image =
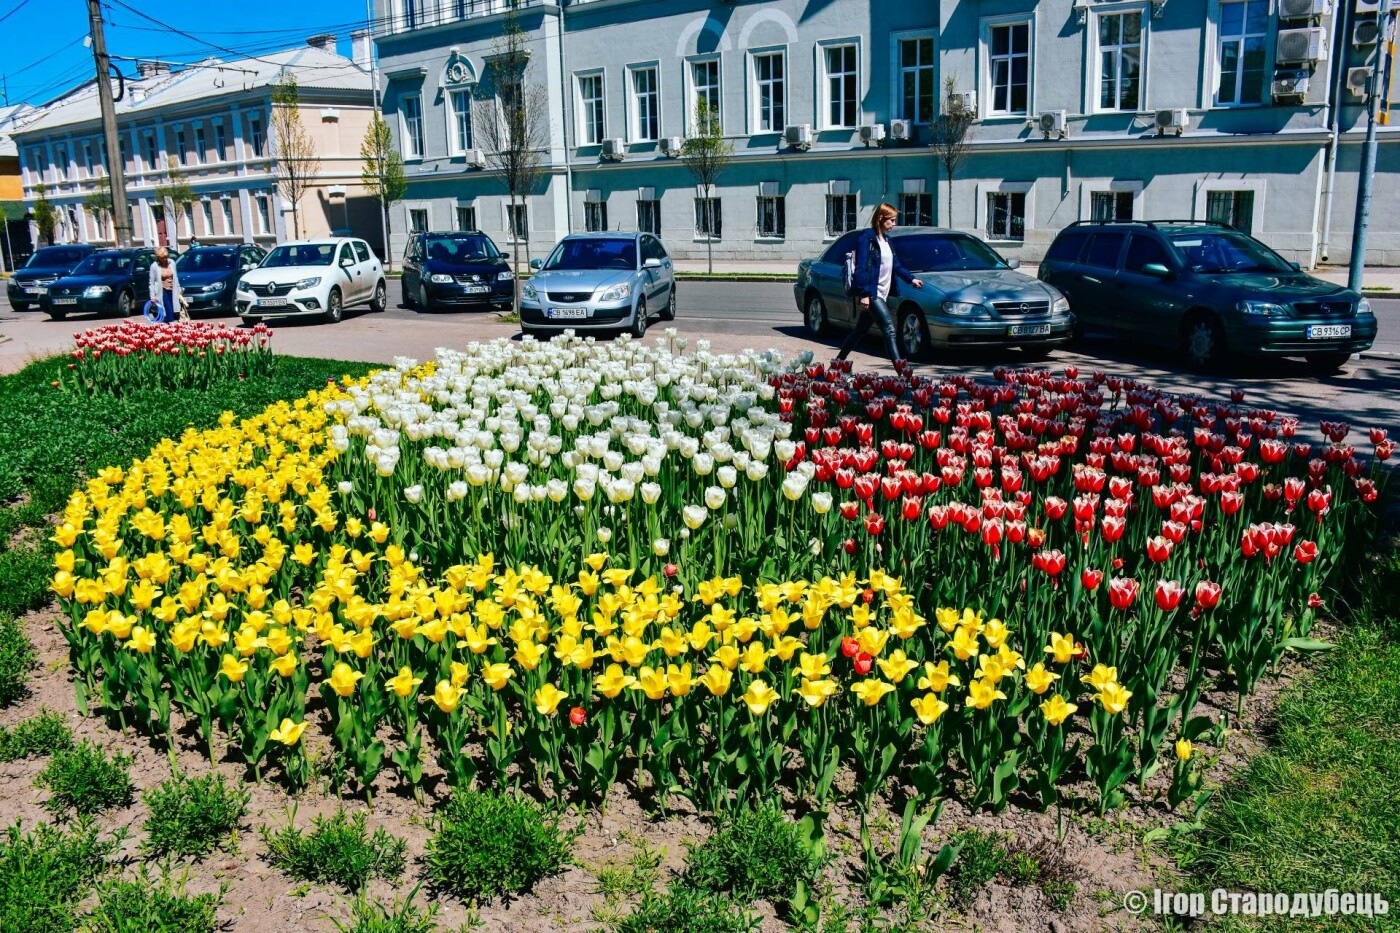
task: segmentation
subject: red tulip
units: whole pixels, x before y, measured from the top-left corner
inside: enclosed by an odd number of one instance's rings
[[[1314,610],[1322,608],[1325,604],[1320,595],[1315,592],[1309,595],[1307,604],[1309,608]]]
[[[855,555],[857,548],[856,542],[851,538],[849,538],[844,541],[842,546],[844,551],[849,555]]]
[[[1218,604],[1223,588],[1218,584],[1208,580],[1202,580],[1197,583],[1195,591],[1195,599],[1198,606],[1202,609],[1210,609]]]
[[[1180,582],[1172,580],[1173,581],[1158,581],[1154,594],[1155,601],[1159,608],[1165,611],[1171,611],[1177,609],[1184,595],[1184,589]]]
[[[1318,547],[1315,542],[1308,540],[1303,540],[1296,545],[1294,553],[1295,559],[1301,564],[1308,564],[1315,560],[1318,554]]]
[[[584,708],[580,707],[573,707],[570,711],[569,716],[569,720],[572,725],[576,727],[584,725],[586,720],[586,712]]]
[[[1093,569],[1086,569],[1081,572],[1081,584],[1087,590],[1092,591],[1096,590],[1103,580],[1104,574],[1103,570]]]
[[[862,652],[853,657],[853,667],[856,674],[861,675],[869,674],[873,666],[874,658],[869,654]]]
[[[1133,604],[1138,592],[1138,584],[1132,578],[1120,577],[1111,580],[1109,586],[1110,603],[1115,609],[1126,610]]]
[[[1032,558],[1032,566],[1055,579],[1065,568],[1067,560],[1065,555],[1059,550],[1038,551]]]
[[[674,563],[667,562],[663,569],[664,575],[669,578],[677,575],[678,571],[678,566]]]
[[[1172,541],[1160,535],[1149,539],[1147,543],[1146,552],[1149,559],[1155,563],[1163,563],[1169,558],[1173,547]]]
[[[848,658],[852,658],[860,653],[859,642],[855,637],[848,636],[841,639],[840,648],[841,654]]]
[[[865,518],[865,526],[868,533],[872,536],[877,536],[884,530],[885,524],[885,520],[877,513],[870,513]]]
[[[1061,498],[1052,496],[1047,498],[1044,503],[1045,512],[1048,519],[1055,521],[1063,518],[1068,510],[1068,503]]]

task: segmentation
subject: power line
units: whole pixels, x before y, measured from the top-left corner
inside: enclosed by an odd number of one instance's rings
[[[0,17],[0,24],[14,15],[26,6],[32,0],[21,0],[16,6],[7,13]]]
[[[111,0],[118,6],[137,16],[163,28],[168,31],[184,37],[198,44],[221,52],[239,57],[255,60],[274,67],[281,67],[282,63],[268,61],[253,55],[247,55],[217,43],[202,40],[196,36],[165,23],[129,5],[121,0]]]
[[[42,56],[30,64],[13,71],[9,71],[4,73],[7,79],[24,73],[40,65],[48,63],[53,57],[82,41],[87,36],[83,35],[79,35],[69,42],[57,49]]]

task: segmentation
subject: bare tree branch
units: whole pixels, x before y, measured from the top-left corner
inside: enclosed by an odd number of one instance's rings
[[[271,122],[273,133],[272,157],[275,162],[278,192],[292,206],[294,238],[300,239],[302,234],[300,223],[300,201],[320,172],[321,165],[316,150],[315,142],[301,121],[299,107],[299,90],[295,76],[289,71],[284,70],[273,90]]]
[[[731,161],[734,150],[733,144],[722,136],[719,116],[705,99],[697,99],[693,134],[683,142],[680,159],[695,179],[707,200],[712,198],[714,186]],[[712,254],[713,230],[706,238],[708,271],[713,272]]]
[[[941,111],[933,126],[933,147],[936,157],[943,166],[947,179],[947,213],[944,219],[944,226],[952,227],[953,195],[953,181],[956,172],[966,159],[969,152],[969,131],[975,115],[961,106],[961,99],[958,95],[956,80],[950,76],[945,83],[945,94]]]

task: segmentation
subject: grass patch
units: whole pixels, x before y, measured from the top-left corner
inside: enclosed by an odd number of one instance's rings
[[[427,876],[434,886],[467,900],[513,894],[527,890],[539,880],[560,870],[568,862],[576,832],[560,830],[559,816],[536,803],[513,794],[497,794],[466,790],[455,792],[437,816],[434,836],[429,840],[424,857]]]
[[[621,839],[631,845],[631,851],[623,860],[595,866],[594,871],[597,882],[597,892],[610,902],[636,897],[652,890],[660,878],[664,851],[651,848],[643,839],[636,839],[629,833],[624,832]]]
[[[228,785],[221,773],[194,777],[179,775],[145,792],[143,798],[152,813],[142,827],[147,835],[142,851],[149,856],[172,855],[199,859],[231,841],[241,820],[246,813],[251,794],[239,787]]]
[[[512,310],[511,312],[504,312],[497,315],[498,322],[508,324],[520,324],[520,315]]]
[[[401,876],[406,866],[406,842],[380,827],[371,835],[366,827],[366,815],[360,811],[351,816],[342,808],[330,817],[315,817],[310,834],[294,827],[295,813],[289,818],[287,826],[281,829],[263,827],[260,832],[267,849],[267,860],[290,876],[303,881],[335,884],[350,893],[359,892],[370,879],[378,877],[391,881]]]
[[[339,933],[435,933],[439,929],[435,921],[439,908],[435,903],[424,907],[417,907],[413,902],[418,890],[416,886],[405,899],[396,899],[390,904],[360,896],[352,904],[350,922],[333,921]],[[481,925],[473,910],[468,919],[459,929],[463,933]]]
[[[86,740],[69,749],[56,752],[46,767],[35,779],[35,784],[51,791],[45,806],[57,814],[69,809],[83,816],[93,815],[115,807],[124,807],[130,804],[133,796],[133,786],[129,773],[130,757],[119,754],[111,758],[97,745]]]
[[[794,895],[800,882],[813,883],[821,866],[821,859],[811,851],[802,831],[776,807],[765,805],[743,811],[723,823],[715,833],[688,853],[683,877],[686,884],[701,890],[729,893],[743,902],[765,897],[777,904],[787,903]]]
[[[614,933],[745,933],[759,929],[759,919],[747,911],[742,904],[729,895],[713,891],[703,891],[679,885],[663,894],[649,892],[631,913],[609,927]]]
[[[1073,870],[1059,849],[1051,843],[1040,843],[1023,848],[1011,835],[969,828],[953,834],[949,841],[962,847],[947,876],[947,893],[952,904],[965,909],[971,905],[978,891],[994,881],[1021,887],[1038,887],[1055,911],[1063,911],[1069,906],[1078,890],[1073,878]]]
[[[108,868],[108,859],[120,845],[120,837],[100,839],[98,827],[89,822],[82,822],[69,833],[47,824],[40,824],[33,833],[24,833],[19,825],[11,826],[0,839],[0,930],[30,933],[70,933],[77,925],[77,908]]]
[[[35,651],[20,622],[12,617],[0,618],[0,708],[7,707],[26,694],[28,674],[37,664]],[[5,583],[0,579],[0,588]]]
[[[216,915],[223,892],[195,895],[185,893],[183,879],[177,881],[166,875],[154,882],[143,868],[136,879],[114,879],[99,886],[97,907],[83,921],[81,933],[213,933],[216,926]]]
[[[33,757],[42,757],[73,748],[72,733],[61,715],[47,710],[41,710],[40,714],[21,721],[12,728],[0,727],[0,762],[8,762]]]

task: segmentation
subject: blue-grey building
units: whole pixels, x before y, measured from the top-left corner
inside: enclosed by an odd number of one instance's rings
[[[906,223],[936,223],[979,232],[1008,256],[1036,261],[1059,230],[1076,219],[1220,219],[1248,230],[1304,265],[1347,259],[1364,131],[1367,78],[1385,40],[1384,0],[943,0],[521,0],[510,15],[507,0],[391,0],[376,26],[384,109],[406,161],[409,194],[394,208],[394,250],[400,252],[408,229],[479,227],[504,246],[519,240],[538,256],[564,234],[588,229],[644,229],[658,233],[677,257],[787,260],[813,254],[885,200],[899,208]],[[487,92],[492,56],[511,14],[526,33],[530,82],[543,89],[546,176],[520,209],[510,210],[500,178],[486,166],[473,101]],[[676,155],[702,98],[712,106],[736,152],[714,191],[704,193]],[[1399,135],[1382,126],[1370,261],[1400,264]],[[971,114],[966,154],[950,185],[932,143],[936,119],[946,108]]]

